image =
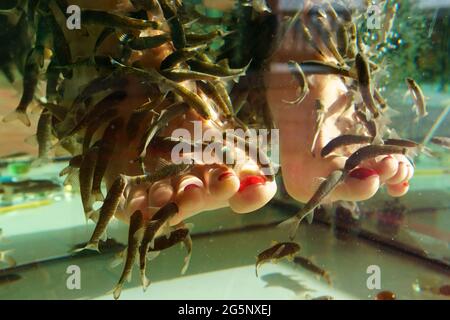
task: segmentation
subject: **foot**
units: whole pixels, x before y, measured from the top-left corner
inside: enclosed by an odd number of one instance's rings
[[[339,149],[335,155],[330,155],[324,158],[320,154],[321,149],[332,139],[343,134],[353,133],[357,123],[353,108],[349,108],[345,111],[348,104],[347,89],[342,80],[338,76],[328,75],[315,75],[307,77],[310,92],[300,104],[294,105],[283,102],[295,100],[298,94],[297,89],[298,85],[289,72],[282,73],[268,72],[266,76],[267,98],[273,114],[276,125],[280,131],[280,156],[282,172],[289,173],[282,176],[287,192],[295,199],[301,202],[307,202],[315,192],[322,178],[326,177],[334,170],[343,168],[346,160],[351,153],[357,150],[360,146]],[[344,182],[339,185],[329,196],[327,200],[332,201],[342,200],[349,201],[360,201],[370,199],[381,186],[385,185],[389,194],[395,197],[403,196],[409,190],[409,180],[413,177],[414,169],[406,157],[402,155],[389,155],[375,158],[365,162],[351,172]],[[301,48],[296,52],[302,52],[302,56],[297,62],[308,60],[325,60],[329,62],[338,63],[331,57],[324,58],[315,52],[303,41],[296,39],[286,39],[286,43],[281,47],[290,47],[289,42],[300,43]],[[321,101],[325,108],[325,120],[320,130],[314,148],[311,153],[316,118],[315,105],[317,98]],[[286,61],[279,52],[274,58],[287,68]]]

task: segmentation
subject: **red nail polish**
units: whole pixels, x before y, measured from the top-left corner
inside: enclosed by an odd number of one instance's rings
[[[371,176],[378,175],[378,174],[375,170],[361,167],[362,168],[358,168],[350,172],[350,177],[358,179],[363,180]]]
[[[266,182],[266,178],[262,176],[247,176],[242,180],[240,181],[240,185],[239,192],[243,191],[243,190],[249,186],[254,185],[263,184]]]
[[[221,181],[227,178],[228,177],[233,175],[233,173],[228,171],[229,172],[225,172],[219,175],[218,180]]]
[[[198,185],[194,184],[191,184],[187,185],[184,189],[184,191],[188,191],[193,189],[200,188]]]
[[[401,184],[405,187],[408,187],[409,186],[409,182],[407,181],[406,181]]]

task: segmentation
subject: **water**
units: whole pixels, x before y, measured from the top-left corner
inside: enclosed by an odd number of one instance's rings
[[[157,49],[137,50],[139,30],[123,30],[115,24],[115,32],[105,31],[105,43],[97,42],[108,21],[97,17],[81,19],[80,30],[76,28],[76,19],[66,24],[65,5],[74,4],[85,10],[114,10],[117,1],[103,1],[93,4],[86,1],[48,2],[55,19],[42,20],[20,1],[2,1],[0,9],[1,40],[0,113],[3,117],[13,111],[22,97],[22,78],[32,79],[33,65],[39,72],[34,98],[27,111],[31,126],[15,121],[0,124],[0,253],[0,299],[113,299],[111,292],[119,279],[124,265],[110,266],[127,246],[128,224],[114,218],[107,227],[108,242],[100,242],[100,253],[88,250],[75,254],[73,250],[84,246],[93,233],[95,222],[86,222],[80,197],[77,166],[72,167],[69,180],[59,174],[71,157],[81,153],[87,130],[94,130],[91,146],[99,139],[102,163],[109,160],[102,187],[104,197],[117,174],[137,175],[141,172],[137,158],[142,150],[138,141],[148,127],[161,137],[182,135],[186,149],[208,143],[206,127],[214,123],[211,133],[246,125],[252,129],[275,129],[270,137],[260,135],[260,143],[267,143],[276,178],[247,177],[240,165],[228,164],[241,178],[234,185],[235,200],[230,201],[234,211],[253,211],[249,214],[236,214],[227,206],[229,196],[221,203],[211,196],[223,194],[214,184],[220,173],[208,172],[201,164],[233,149],[217,149],[219,154],[198,153],[192,178],[170,176],[172,187],[180,193],[171,197],[189,217],[193,211],[209,211],[187,218],[193,243],[192,257],[186,274],[180,275],[187,252],[185,247],[178,245],[163,251],[148,263],[147,275],[152,283],[146,292],[142,292],[138,267],[134,267],[132,281],[124,284],[120,299],[310,299],[326,295],[338,299],[373,299],[382,291],[393,291],[398,299],[446,299],[450,261],[449,175],[450,153],[447,149],[429,142],[432,136],[450,137],[449,116],[450,96],[448,92],[449,8],[420,1],[388,1],[386,7],[379,3],[380,15],[364,15],[367,9],[360,1],[352,1],[344,7],[354,9],[353,20],[364,45],[359,47],[379,69],[372,72],[372,86],[378,88],[391,110],[377,128],[386,137],[390,134],[425,144],[432,156],[421,153],[409,156],[415,167],[408,193],[400,198],[391,198],[388,186],[382,186],[370,200],[358,201],[358,211],[326,204],[315,211],[313,223],[302,222],[294,240],[301,248],[297,255],[309,259],[316,271],[287,259],[262,265],[255,277],[255,257],[275,241],[289,241],[286,230],[276,225],[294,215],[332,169],[327,159],[320,158],[320,148],[339,134],[360,134],[366,131],[352,116],[352,103],[348,117],[327,112],[314,156],[310,152],[317,116],[313,108],[318,98],[327,108],[344,109],[336,90],[355,89],[354,102],[357,106],[361,100],[357,82],[346,77],[305,75],[310,90],[300,105],[287,105],[282,101],[295,99],[301,92],[298,81],[289,72],[287,62],[322,59],[312,44],[330,56],[304,9],[300,17],[312,31],[314,42],[307,42],[299,22],[294,22],[283,34],[283,17],[293,17],[304,1],[267,1],[270,10],[216,1],[184,1],[177,14],[186,31],[187,49],[174,68],[202,72],[196,90],[192,80],[182,82],[169,70],[158,70],[165,78],[131,76],[117,77],[120,64],[153,71],[175,48],[185,47],[175,25],[161,28],[167,37]],[[156,159],[162,155],[166,162],[175,161],[170,152],[175,142],[159,139],[143,152],[146,172],[157,172],[162,163]],[[420,86],[426,99],[428,115],[416,122],[412,96],[407,96],[406,77],[412,77]],[[201,119],[192,111],[183,119],[184,109],[177,109],[176,101],[185,101],[200,115],[206,105],[212,119],[201,127],[199,136],[189,121]],[[42,121],[39,148],[30,136],[36,133],[42,108],[47,108],[53,116],[48,138]],[[334,5],[340,19],[336,25],[328,8],[325,13],[330,32],[336,32],[345,19],[343,7]],[[386,19],[394,5],[399,7],[384,45],[380,45]],[[154,213],[159,206],[152,197],[149,203],[133,204],[147,213]],[[220,66],[221,77],[210,78],[219,71],[208,68],[206,57]],[[350,69],[353,65],[351,46],[342,56]],[[34,49],[33,55],[28,56],[34,42],[41,41],[46,50]],[[141,20],[149,17],[142,10],[127,15]],[[250,157],[265,172],[270,168],[261,158],[257,161]],[[350,194],[364,193],[366,185],[361,184]],[[406,174],[397,173],[399,185],[406,181]],[[44,65],[37,64],[30,57],[43,57]],[[199,42],[193,34],[211,34]],[[336,151],[347,156],[358,148]],[[39,150],[50,159],[37,161]],[[166,78],[183,84],[188,92],[170,82]],[[157,117],[160,125],[167,118],[169,126],[154,126]],[[320,274],[320,269],[330,277],[332,286]],[[145,27],[145,37],[158,34]],[[201,101],[193,100],[189,92],[196,92]],[[152,20],[164,21],[152,10]],[[93,86],[88,84],[99,77],[104,80]],[[228,95],[232,103],[228,118],[227,103]],[[139,109],[138,114],[132,122],[132,109]],[[258,141],[250,141],[249,155]],[[275,196],[265,205],[272,196],[275,182],[278,186]],[[95,202],[92,209],[100,209],[102,202]],[[47,39],[46,23],[53,31]],[[176,116],[164,111],[170,105]],[[191,183],[201,188],[194,188],[182,189]],[[43,31],[35,38],[38,24]],[[154,103],[167,92],[161,104]],[[211,89],[221,95],[218,101]],[[334,200],[345,200],[342,193]],[[222,76],[237,71],[231,78]],[[218,90],[218,80],[225,92]],[[364,162],[361,166],[377,166]]]

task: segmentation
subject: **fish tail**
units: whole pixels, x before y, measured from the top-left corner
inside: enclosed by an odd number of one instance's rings
[[[6,122],[11,122],[17,120],[21,121],[25,126],[30,127],[31,125],[31,123],[25,111],[18,109],[16,109],[16,110],[8,114],[3,118],[3,122],[8,123]]]
[[[288,231],[289,237],[292,241],[293,240],[300,224],[301,220],[298,216],[299,215],[295,215],[295,216],[284,221],[277,225],[279,226],[276,227],[281,228],[288,228],[289,232]]]
[[[184,275],[186,272],[189,266],[190,262],[191,255],[189,253],[189,255],[185,257],[184,262],[184,263],[183,267],[181,271],[181,275]]]
[[[141,280],[143,291],[145,292],[150,284],[150,280],[146,277],[145,272],[145,270],[141,270]]]
[[[120,284],[115,285],[117,286],[113,289],[113,296],[115,300],[119,299],[120,296],[122,291],[122,284],[118,283]]]
[[[95,251],[100,252],[99,247],[98,248],[99,243],[98,242],[94,242],[92,243],[88,243],[85,247],[84,249],[92,250]]]

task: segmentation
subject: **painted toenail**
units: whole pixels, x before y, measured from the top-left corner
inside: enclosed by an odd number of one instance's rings
[[[407,181],[405,182],[402,183],[402,184],[404,187],[408,187],[409,186],[409,182]]]
[[[263,184],[266,182],[266,178],[261,176],[249,176],[240,181],[240,186],[238,191],[240,192],[242,191],[249,186],[254,185]]]
[[[350,172],[350,177],[358,179],[363,180],[371,176],[378,175],[378,174],[375,170],[366,168],[358,168]]]
[[[225,172],[221,174],[220,174],[218,178],[219,181],[221,181],[231,176],[233,176],[233,173],[231,172]]]
[[[191,184],[187,185],[184,189],[184,191],[187,191],[192,190],[197,188],[201,188],[197,185],[195,184]]]

